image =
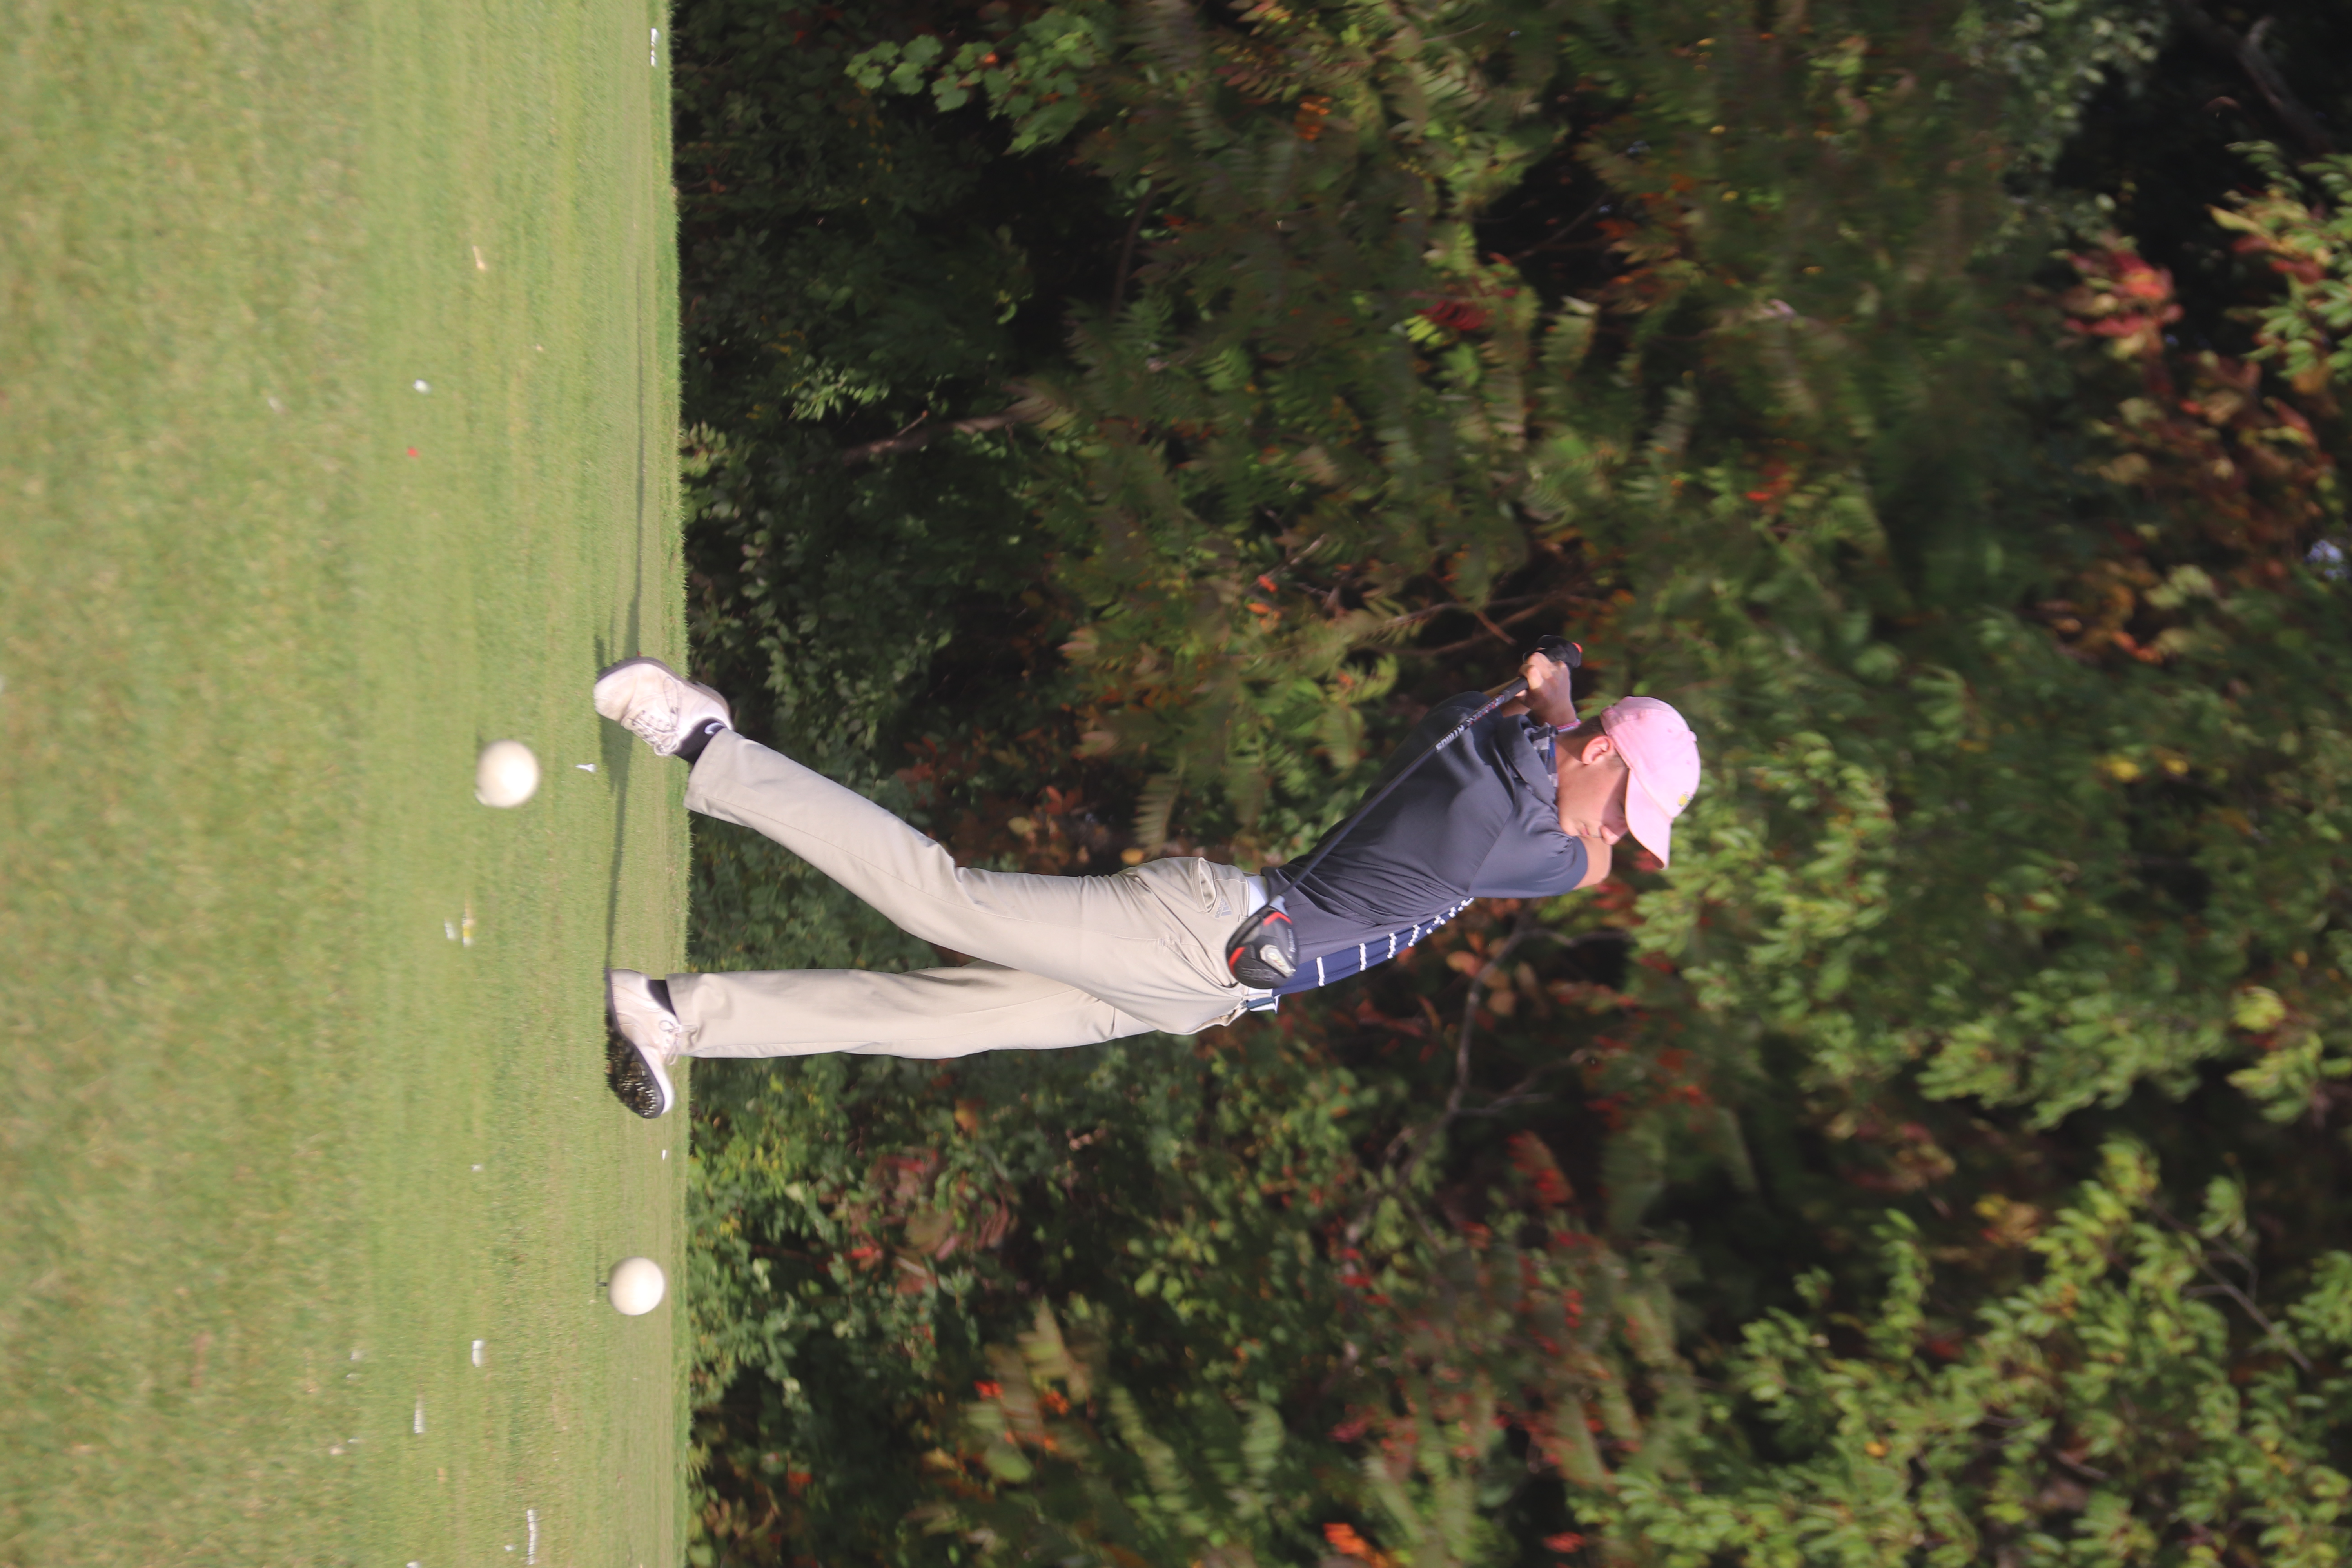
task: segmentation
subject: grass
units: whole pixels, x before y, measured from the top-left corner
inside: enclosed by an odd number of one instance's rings
[[[600,660],[683,648],[674,475],[677,338],[664,48],[651,64],[647,3],[29,0],[0,43],[0,1027],[12,1048],[0,1122],[0,1563],[673,1563],[682,1537],[682,1314],[621,1320],[593,1289],[604,1264],[644,1252],[679,1275],[686,1127],[627,1117],[603,1089],[600,969],[680,963],[686,872],[682,771],[624,746],[585,702]],[[537,799],[504,813],[471,798],[478,744],[522,738],[547,767]]]

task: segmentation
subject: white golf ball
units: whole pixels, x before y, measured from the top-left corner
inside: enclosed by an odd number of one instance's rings
[[[654,1310],[663,1300],[666,1290],[666,1279],[660,1267],[648,1258],[632,1257],[614,1264],[611,1270],[607,1288],[609,1300],[616,1311],[628,1316],[640,1316]]]
[[[517,806],[530,799],[541,781],[540,763],[529,747],[517,741],[500,740],[485,746],[478,756],[477,774],[477,799],[485,805],[502,808]]]

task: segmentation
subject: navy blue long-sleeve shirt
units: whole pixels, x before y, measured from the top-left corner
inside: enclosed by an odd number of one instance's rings
[[[1528,716],[1495,714],[1481,721],[1421,766],[1336,847],[1303,883],[1293,881],[1286,866],[1265,872],[1269,894],[1282,894],[1299,942],[1300,967],[1276,993],[1291,994],[1334,982],[1397,955],[1480,897],[1541,898],[1571,890],[1588,869],[1584,847],[1559,826],[1553,733],[1549,725]],[[1469,691],[1432,708],[1384,771],[1373,793],[1486,700]]]

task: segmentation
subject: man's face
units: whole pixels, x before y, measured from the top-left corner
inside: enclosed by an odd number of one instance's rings
[[[1561,736],[1558,755],[1559,812],[1563,831],[1578,837],[1598,837],[1612,845],[1626,837],[1629,828],[1624,806],[1631,776],[1612,739],[1598,731],[1583,737]]]

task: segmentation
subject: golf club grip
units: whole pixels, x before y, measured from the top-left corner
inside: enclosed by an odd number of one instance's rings
[[[1541,653],[1550,661],[1570,669],[1580,668],[1582,661],[1582,650],[1580,646],[1556,636],[1547,636],[1538,640],[1536,651]]]

